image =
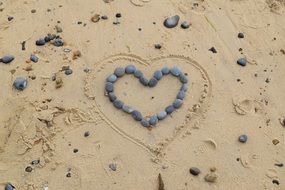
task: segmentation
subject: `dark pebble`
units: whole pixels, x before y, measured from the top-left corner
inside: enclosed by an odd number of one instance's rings
[[[190,170],[189,170],[192,175],[196,176],[200,174],[201,172],[199,168],[195,167],[191,167]]]
[[[139,111],[135,110],[131,113],[131,114],[134,120],[139,121],[141,121],[143,119],[142,115]]]
[[[188,79],[186,75],[182,73],[179,75],[180,82],[181,81],[183,83],[188,83]]]
[[[110,165],[109,163],[109,167],[112,171],[116,171],[117,169],[117,165],[113,163],[111,163]]]
[[[246,58],[241,58],[237,60],[237,64],[241,65],[242,66],[246,66],[247,61]]]
[[[11,183],[7,183],[5,186],[5,190],[14,190],[15,188]]]
[[[153,115],[155,116],[151,116],[149,120],[150,125],[155,125],[159,122],[158,121],[157,115]]]
[[[30,60],[35,63],[38,62],[39,58],[35,55],[33,53],[30,57]]]
[[[64,45],[64,43],[63,39],[60,38],[56,38],[53,43],[55,45],[53,46],[59,47]]]
[[[181,107],[183,102],[182,100],[178,99],[176,99],[173,103],[173,107],[177,109]]]
[[[13,55],[7,55],[3,56],[0,60],[0,62],[2,62],[6,64],[7,64],[13,61],[15,58]]]
[[[190,23],[186,21],[184,21],[183,23],[182,21],[181,28],[185,29],[188,29],[190,27]]]
[[[135,70],[134,75],[135,77],[140,78],[144,75],[143,74],[140,70]]]
[[[122,77],[125,73],[125,69],[121,67],[119,67],[115,69],[114,74],[118,77]]]
[[[32,13],[36,13],[36,9],[32,9],[31,12]]]
[[[113,83],[107,82],[105,85],[105,90],[108,92],[113,92],[114,88],[114,87]]]
[[[73,70],[71,69],[67,69],[64,71],[66,75],[71,75],[73,72]]]
[[[121,18],[122,14],[121,16],[121,13],[117,13],[116,16],[116,18]]]
[[[66,175],[66,177],[70,178],[71,177],[71,173],[69,171]]]
[[[274,165],[278,167],[283,167],[285,165],[282,163],[278,163]]]
[[[145,77],[143,76],[139,78],[139,80],[144,86],[148,86],[149,80]]]
[[[10,21],[14,19],[14,17],[10,16],[8,17],[8,21]]]
[[[114,106],[118,109],[122,109],[122,108],[124,104],[121,100],[116,99],[113,103]]]
[[[73,153],[76,153],[80,150],[77,149],[73,149]]]
[[[38,165],[40,162],[40,160],[33,160],[31,163],[31,165]]]
[[[162,46],[159,44],[155,44],[154,48],[155,46],[155,49],[161,49]]]
[[[177,77],[181,74],[181,71],[178,67],[174,66],[174,67],[170,69],[171,74]]]
[[[157,70],[156,72],[155,70],[154,77],[155,78],[158,80],[160,80],[161,79],[163,74],[162,73],[160,70]]]
[[[45,42],[48,42],[55,39],[56,37],[56,35],[54,34],[49,34],[44,38]]]
[[[145,119],[143,119],[141,120],[141,124],[143,127],[147,127],[146,128],[150,126],[149,121]]]
[[[242,33],[238,33],[238,38],[244,38],[244,34]]]
[[[182,84],[182,85],[180,89],[182,91],[186,92],[188,89],[188,85],[189,84],[186,83]]]
[[[23,77],[17,77],[14,82],[13,85],[17,90],[21,90],[21,91],[25,89],[27,86],[27,79]]]
[[[167,114],[171,114],[175,109],[173,105],[171,105],[167,107],[166,106],[165,110]]]
[[[117,99],[116,95],[112,92],[111,91],[108,95],[110,101],[113,102]]]
[[[112,74],[108,76],[106,80],[107,82],[111,82],[112,83],[116,82],[117,78],[118,77],[114,74]]]
[[[208,50],[211,51],[213,53],[217,53],[217,50],[213,47],[212,47]]]
[[[45,45],[46,42],[44,38],[41,38],[37,40],[35,44],[38,46],[42,46]]]
[[[166,111],[162,111],[158,113],[157,116],[158,119],[161,120],[165,119],[167,116],[167,112]]]
[[[90,136],[90,132],[88,131],[87,130],[84,134],[84,137],[86,137]]]
[[[165,75],[169,74],[170,70],[168,67],[163,67],[161,70],[163,75]]]
[[[248,138],[247,135],[240,135],[239,138],[239,142],[244,143],[246,143]]]
[[[32,172],[32,170],[33,170],[31,166],[29,166],[25,168],[25,171],[28,172]]]
[[[184,99],[186,94],[185,91],[179,91],[176,98],[182,100]]]
[[[278,180],[274,179],[272,181],[273,184],[279,185],[280,183]]]
[[[155,87],[156,86],[158,82],[156,78],[154,78],[154,77],[150,79],[148,85],[150,87]]]
[[[164,23],[163,23],[166,28],[173,28],[177,26],[180,18],[178,15],[176,15],[171,17],[170,17],[166,19],[165,19]]]
[[[129,74],[133,74],[136,70],[136,67],[133,65],[128,65],[127,67],[126,65],[125,72],[125,73]]]
[[[106,20],[109,18],[105,15],[104,15],[100,17],[102,18],[100,19]]]

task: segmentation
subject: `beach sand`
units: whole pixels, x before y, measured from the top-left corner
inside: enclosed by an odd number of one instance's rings
[[[62,1],[16,0],[0,0],[0,57],[9,54],[16,57],[10,64],[0,63],[0,189],[4,189],[7,183],[11,183],[16,189],[23,190],[41,189],[78,190],[82,189],[121,190],[131,189],[142,190],[248,190],[252,189],[265,190],[285,190],[285,119],[285,63],[285,0],[113,0],[66,0]],[[109,101],[104,91],[106,77],[114,72],[115,68],[132,64],[143,72],[148,79],[156,70],[166,66],[170,67],[177,66],[187,74],[189,80],[188,89],[182,107],[150,129],[144,128],[129,115],[115,108]],[[144,116],[151,116],[172,103],[180,86],[179,82],[172,77],[164,77],[155,88],[145,88],[132,76],[126,76],[116,83],[115,90],[117,96],[127,104],[138,108]],[[35,41],[49,34],[57,34],[65,41],[64,46],[57,47],[50,43],[40,46],[35,46]],[[27,86],[22,92],[12,87],[16,77],[25,77],[29,80]],[[173,28],[167,28],[163,25],[164,19],[174,15],[180,15],[179,24]],[[197,176],[192,175],[188,170],[192,167],[197,167],[202,172]],[[243,67],[237,64],[237,59],[246,57],[247,65]],[[40,60],[36,63],[30,62],[30,54],[35,54]],[[189,29],[183,29],[179,26],[184,21],[191,23]],[[239,142],[239,135],[247,135],[248,139],[246,143]],[[68,67],[74,71],[69,76],[64,73]],[[159,173],[164,185],[159,186]],[[237,33],[243,33],[245,38],[239,38]],[[212,47],[216,48],[217,53],[208,50]],[[106,14],[108,19],[97,19]],[[155,44],[161,44],[161,49],[155,48]],[[121,18],[116,18],[116,13],[121,13]],[[25,50],[21,49],[25,40]]]

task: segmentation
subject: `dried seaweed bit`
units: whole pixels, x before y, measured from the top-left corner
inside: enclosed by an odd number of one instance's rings
[[[158,190],[165,190],[164,186],[164,182],[163,181],[160,173],[159,173],[158,177],[159,187],[158,185]]]

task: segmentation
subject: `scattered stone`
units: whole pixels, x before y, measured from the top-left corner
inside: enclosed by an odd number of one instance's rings
[[[109,99],[112,103],[113,102],[117,99],[116,95],[112,92],[108,94]]]
[[[161,70],[163,75],[166,75],[170,73],[170,69],[167,67],[163,67]]]
[[[68,48],[64,48],[63,51],[66,53],[68,53],[72,51],[72,50]]]
[[[64,71],[66,75],[71,75],[73,72],[73,70],[71,69],[67,69]]]
[[[81,52],[78,50],[74,51],[73,54],[72,59],[74,60],[82,56]]]
[[[238,33],[238,38],[244,38],[244,34],[242,33]]]
[[[157,115],[153,115],[155,116],[151,116],[149,120],[150,125],[155,125],[159,122],[158,121]]]
[[[134,119],[134,120],[139,121],[141,121],[143,119],[142,115],[139,111],[135,110],[131,113],[131,114]]]
[[[141,78],[143,75],[143,73],[139,70],[135,70],[134,75],[136,78]]]
[[[31,12],[32,13],[36,13],[36,9],[32,9]]]
[[[49,34],[44,38],[45,42],[48,42],[55,39],[56,37],[56,35],[54,34]]]
[[[216,182],[218,177],[215,173],[210,173],[208,174],[204,177],[205,181],[212,183]]]
[[[114,88],[114,87],[113,83],[109,82],[108,82],[105,84],[105,88],[106,92],[113,92]]]
[[[8,21],[10,21],[14,19],[14,17],[13,16],[9,16],[8,19]]]
[[[181,81],[183,83],[188,83],[188,79],[186,75],[182,73],[179,75],[180,82]]]
[[[91,17],[91,21],[94,23],[98,22],[100,19],[100,15],[99,14],[95,14],[95,15]]]
[[[275,145],[279,144],[279,140],[278,139],[274,139],[273,138],[272,143]]]
[[[167,107],[166,108],[165,110],[167,114],[171,114],[175,109],[173,105],[171,105]]]
[[[109,18],[105,15],[104,15],[100,17],[102,18],[100,19],[106,20]]]
[[[154,48],[155,46],[155,49],[161,49],[162,48],[161,44],[155,44]]]
[[[7,183],[5,186],[5,190],[14,190],[15,188],[11,183]]]
[[[272,181],[273,184],[279,185],[280,183],[278,180],[274,179]]]
[[[123,105],[122,110],[127,113],[129,114],[133,112],[135,110],[129,106],[125,105]]]
[[[36,43],[37,46],[41,46],[45,45],[46,42],[45,39],[41,38],[37,40]]]
[[[190,23],[186,21],[184,21],[183,23],[182,21],[181,28],[184,29],[188,29],[190,27]]]
[[[186,92],[188,90],[188,86],[187,83],[185,83],[181,86],[180,90]]]
[[[217,50],[213,47],[212,47],[208,50],[211,51],[213,53],[217,53]]]
[[[106,80],[108,82],[109,82],[113,83],[117,81],[117,76],[114,74],[112,74],[108,76]]]
[[[183,101],[179,99],[176,99],[173,103],[173,107],[176,109],[180,108],[182,105]]]
[[[113,103],[114,106],[118,109],[122,109],[122,108],[124,104],[121,100],[116,99]]]
[[[128,65],[127,67],[126,65],[125,72],[125,73],[129,74],[133,74],[136,70],[136,67],[133,65]]]
[[[178,15],[174,15],[176,16],[169,17],[166,19],[165,19],[164,23],[163,23],[166,28],[173,28],[177,26],[180,18]]]
[[[14,82],[13,85],[16,89],[21,91],[25,89],[27,86],[27,79],[23,77],[17,77]]]
[[[155,70],[154,77],[155,78],[158,80],[160,80],[161,79],[163,74],[162,73],[160,70],[157,70],[156,72]]]
[[[56,89],[61,88],[63,85],[63,81],[61,77],[57,76],[55,78],[55,85]]]
[[[88,131],[87,130],[84,134],[84,137],[86,137],[90,136],[90,132]]]
[[[30,57],[30,60],[35,63],[37,63],[39,59],[36,55],[32,54]]]
[[[214,172],[218,169],[215,167],[211,167],[210,170],[212,172]]]
[[[165,119],[167,116],[167,112],[166,111],[162,111],[158,113],[157,116],[158,119],[161,120]]]
[[[112,171],[116,171],[117,169],[117,165],[115,163],[111,163],[110,165],[109,163],[109,167]]]
[[[185,91],[179,91],[176,98],[182,100],[184,99],[186,94]]]
[[[114,74],[118,77],[122,77],[125,73],[125,69],[121,67],[119,67],[115,69]]]
[[[77,24],[80,25],[82,24],[82,21],[78,21]]]
[[[118,13],[114,16],[116,16],[116,18],[121,18],[121,13]]]
[[[156,78],[154,78],[154,77],[150,79],[148,85],[150,87],[155,87],[156,86],[158,82]]]
[[[191,167],[190,170],[189,170],[192,175],[196,176],[200,174],[201,172],[199,168],[195,167]]]
[[[33,160],[31,163],[31,165],[38,165],[40,162],[40,160]]]
[[[279,167],[283,167],[285,165],[282,163],[276,163],[275,166]]]
[[[162,179],[160,172],[158,176],[158,181],[159,185],[158,186],[158,190],[165,190],[164,183]]]
[[[64,43],[63,39],[59,38],[56,38],[53,42],[54,46],[59,47],[64,45]]]
[[[63,30],[58,24],[57,26],[56,24],[55,29],[57,33],[62,33],[63,31]]]
[[[29,166],[25,168],[25,171],[30,173],[31,171],[32,173],[33,168],[30,166]]]
[[[148,86],[149,82],[149,80],[145,77],[143,76],[139,78],[139,80],[144,86]]]
[[[237,60],[237,64],[241,65],[242,66],[246,66],[247,61],[246,58],[241,58]]]
[[[148,128],[150,125],[148,120],[144,119],[141,120],[141,125],[144,127]]]
[[[170,69],[171,74],[174,76],[178,77],[181,73],[181,71],[178,67],[174,66],[174,67]]]
[[[80,150],[77,149],[73,149],[73,153],[76,153]]]
[[[71,173],[69,171],[66,175],[66,177],[70,178],[71,177]]]
[[[22,51],[26,50],[25,43],[26,45],[26,41],[25,41],[21,42],[22,49],[21,47]]]
[[[239,138],[239,142],[244,143],[246,143],[248,138],[247,135],[240,135]]]
[[[7,55],[3,56],[1,59],[0,57],[0,62],[7,64],[13,61],[15,58],[13,55]]]

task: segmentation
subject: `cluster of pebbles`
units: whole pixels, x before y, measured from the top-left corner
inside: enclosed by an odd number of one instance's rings
[[[60,36],[53,34],[49,34],[43,38],[38,38],[40,39],[36,40],[35,44],[38,46],[44,46],[45,44],[50,42],[52,44],[57,47],[59,47],[64,45],[64,41]]]
[[[165,19],[163,23],[166,28],[173,28],[177,26],[179,22],[180,18],[180,16],[179,15],[175,15],[170,17],[169,17]],[[186,21],[183,21],[180,26],[181,26],[182,29],[188,29],[190,27],[190,23]]]
[[[188,85],[188,78],[179,68],[175,66],[171,68],[164,67],[160,70],[155,71],[153,76],[151,79],[147,79],[140,70],[133,65],[129,65],[124,68],[120,67],[116,68],[113,74],[109,75],[106,79],[105,89],[106,93],[110,100],[117,109],[121,109],[132,116],[134,120],[140,122],[143,127],[147,127],[154,126],[158,123],[158,121],[164,119],[176,109],[180,108],[182,105],[184,97],[185,99],[186,92],[188,88],[187,83]],[[114,84],[117,80],[127,74],[132,74],[139,79],[140,83],[145,86],[151,88],[156,86],[159,80],[165,75],[171,74],[179,79],[182,85],[173,103],[165,108],[166,109],[148,118],[144,118],[141,113],[141,112],[125,104],[115,96],[114,91]]]

